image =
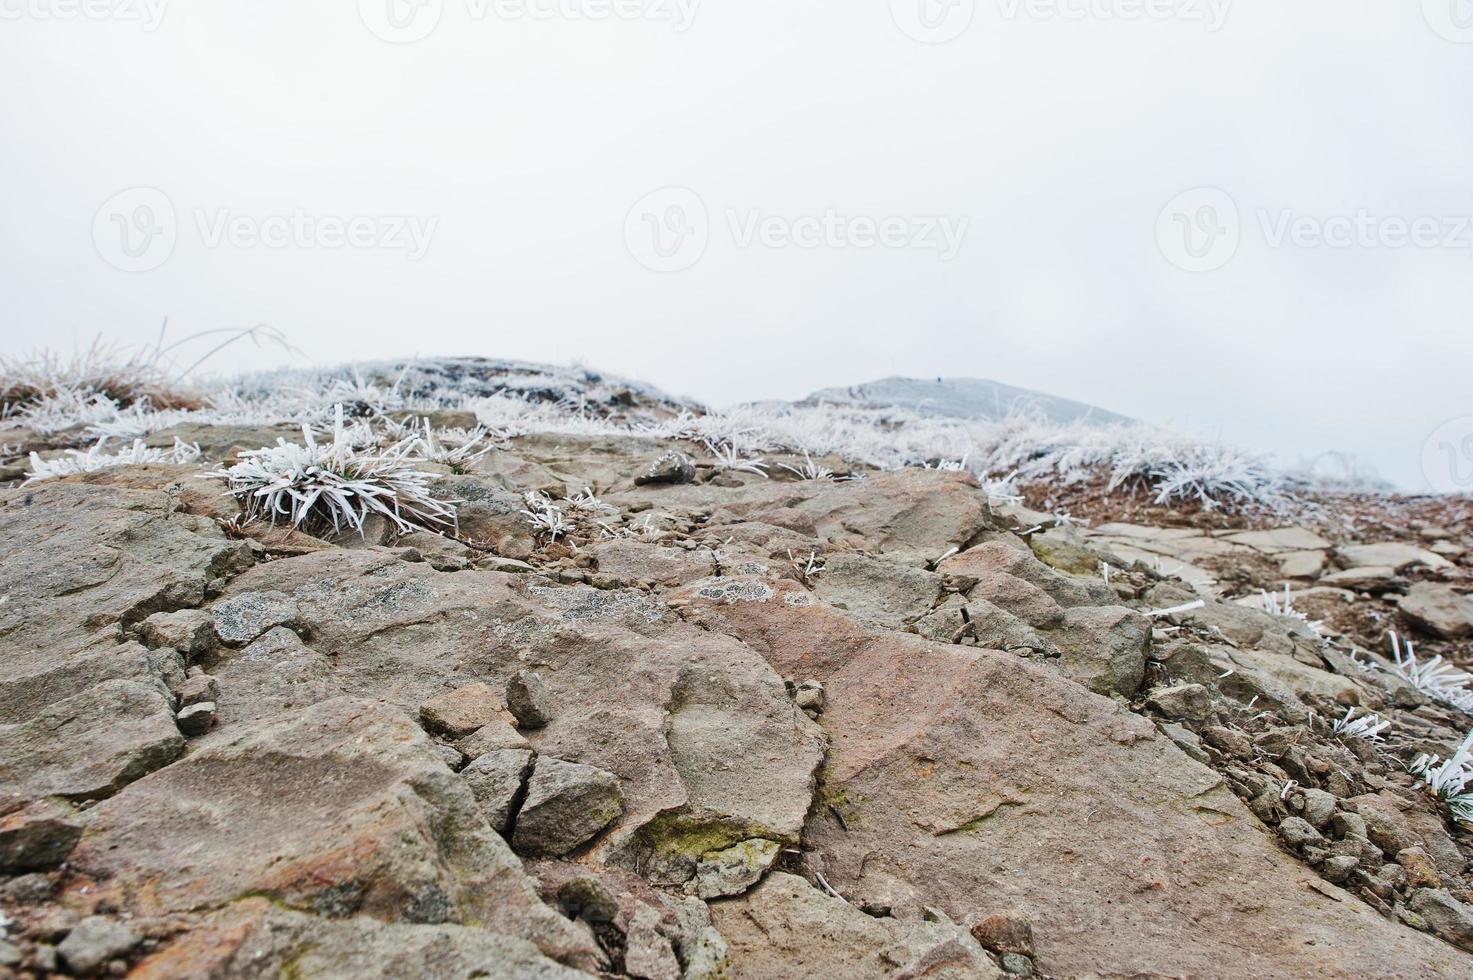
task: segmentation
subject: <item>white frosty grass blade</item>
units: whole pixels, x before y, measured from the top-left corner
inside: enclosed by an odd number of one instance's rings
[[[1466,788],[1473,779],[1473,731],[1467,737],[1453,755],[1444,762],[1436,756],[1421,755],[1409,768],[1413,774],[1420,775],[1428,786],[1445,802],[1453,816],[1460,821],[1473,823],[1473,793]]]
[[[229,492],[243,500],[247,520],[264,518],[275,524],[282,517],[294,528],[315,525],[340,531],[345,527],[363,532],[366,519],[376,514],[391,522],[401,534],[423,528],[440,531],[456,528],[456,512],[451,502],[434,498],[428,486],[432,475],[415,469],[418,438],[413,437],[382,450],[358,448],[344,423],[342,407],[337,405],[332,442],[319,444],[308,425],[304,424],[302,446],[279,438],[277,446],[242,453],[238,464],[206,475],[227,480]]]
[[[1198,609],[1204,608],[1206,603],[1203,599],[1172,607],[1159,610],[1150,611],[1147,615],[1154,617],[1162,617],[1175,614],[1189,612]]]
[[[96,471],[115,467],[156,463],[188,464],[200,458],[200,450],[197,444],[185,444],[176,438],[173,449],[148,448],[141,440],[135,440],[130,448],[114,454],[103,453],[105,438],[86,450],[66,450],[67,455],[59,459],[45,460],[33,451],[30,455],[31,469],[27,474],[26,484],[46,479]]]

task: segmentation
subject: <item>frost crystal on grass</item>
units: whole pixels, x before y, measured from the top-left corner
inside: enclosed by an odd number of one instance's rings
[[[1437,756],[1420,755],[1411,765],[1410,770],[1414,775],[1420,775],[1428,786],[1445,802],[1451,814],[1460,821],[1473,824],[1473,793],[1466,788],[1473,779],[1473,733],[1470,733],[1454,754],[1444,762]]]
[[[304,446],[278,440],[277,446],[242,453],[238,464],[206,475],[226,479],[230,493],[244,501],[246,520],[267,519],[273,524],[283,521],[295,528],[341,532],[345,527],[363,532],[365,520],[375,514],[389,520],[401,534],[424,528],[439,531],[455,529],[457,516],[451,503],[433,498],[427,485],[432,476],[414,468],[419,461],[414,441],[406,440],[379,451],[356,448],[345,429],[342,408],[336,407],[333,441],[319,444],[308,425],[303,425]]]
[[[130,449],[112,454],[104,453],[105,438],[86,450],[66,450],[66,457],[49,460],[42,459],[35,451],[30,454],[31,470],[27,474],[26,484],[45,479],[72,475],[123,466],[156,463],[188,464],[200,458],[199,445],[183,443],[176,438],[173,449],[161,449],[146,446],[141,440],[135,440]]]
[[[1359,718],[1352,718],[1356,709],[1352,706],[1343,718],[1333,722],[1332,727],[1335,734],[1344,737],[1356,737],[1374,741],[1382,741],[1381,732],[1390,727],[1390,722],[1382,720],[1377,714],[1369,714]]]
[[[1389,634],[1393,650],[1395,673],[1425,694],[1468,713],[1473,714],[1473,691],[1468,690],[1468,685],[1473,682],[1473,676],[1445,662],[1441,656],[1436,656],[1425,662],[1418,661],[1413,643],[1408,639],[1404,648],[1397,634],[1393,632]]]

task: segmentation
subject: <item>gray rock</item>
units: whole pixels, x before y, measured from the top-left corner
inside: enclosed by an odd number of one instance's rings
[[[1410,588],[1399,604],[1402,614],[1420,628],[1436,636],[1448,639],[1458,639],[1473,635],[1473,598],[1456,592],[1451,586],[1435,583],[1417,583]]]
[[[996,969],[986,952],[964,928],[950,923],[871,916],[843,900],[823,893],[802,878],[775,871],[759,886],[741,897],[712,903],[711,910],[716,926],[732,949],[732,961],[741,965],[742,975],[766,978],[794,977],[793,962],[809,966],[798,974],[860,980],[879,980],[886,977],[995,977]]]
[[[669,939],[661,932],[661,915],[648,905],[641,903],[632,917],[626,934],[625,973],[630,977],[640,980],[682,980],[682,971]]]
[[[676,450],[670,450],[651,463],[644,473],[636,477],[634,481],[637,486],[657,484],[683,484],[693,482],[695,475],[695,466],[689,457]]]
[[[1012,953],[1007,953],[1002,955],[1000,962],[1004,973],[1012,976],[1031,977],[1035,974],[1032,960],[1022,954]]]
[[[0,818],[0,874],[14,874],[54,868],[64,861],[81,836],[83,827],[75,818],[71,807],[59,800],[49,799],[38,801]]]
[[[778,856],[781,846],[778,842],[759,838],[742,841],[731,847],[704,855],[697,865],[692,885],[696,895],[702,899],[707,900],[741,894],[756,884]]]
[[[594,967],[593,941],[542,902],[508,845],[488,827],[468,786],[440,760],[429,737],[400,709],[369,701],[343,698],[241,727],[88,811],[88,832],[68,861],[78,874],[106,883],[107,894],[120,905],[145,895],[146,908],[159,915],[223,907],[250,893],[280,905],[335,917],[358,915],[373,923],[473,921],[488,930],[523,936],[551,956]]]
[[[27,723],[0,727],[0,783],[27,800],[56,795],[73,800],[100,799],[178,758],[186,746],[174,721],[174,713],[166,697],[157,688],[123,680],[109,680],[55,703]]]
[[[1203,721],[1211,714],[1212,706],[1210,695],[1204,686],[1197,684],[1185,684],[1153,691],[1147,699],[1147,705],[1167,717],[1199,722]]]
[[[1193,759],[1204,764],[1210,762],[1210,757],[1203,748],[1201,739],[1193,732],[1176,723],[1161,723],[1158,728],[1180,749]]]
[[[1366,824],[1366,836],[1388,856],[1392,856],[1404,850],[1420,843],[1400,815],[1373,803],[1363,802],[1357,805],[1357,812]]]
[[[213,617],[209,612],[199,609],[186,609],[173,612],[157,613],[144,620],[139,627],[140,638],[151,647],[168,647],[188,656],[196,656],[208,650],[214,640]]]
[[[187,737],[195,737],[203,735],[210,731],[216,721],[216,703],[211,701],[204,701],[189,706],[179,712],[176,719],[180,731]]]
[[[187,677],[174,691],[181,709],[204,702],[217,702],[219,695],[219,686],[215,677],[201,672]]]
[[[451,739],[465,738],[498,718],[502,710],[501,700],[488,684],[477,683],[464,686],[426,701],[419,708],[420,721],[429,732]]]
[[[510,724],[498,716],[480,728],[474,733],[456,742],[456,747],[468,760],[474,760],[487,753],[505,749],[529,749],[532,745]]]
[[[1359,814],[1341,811],[1334,814],[1331,821],[1331,830],[1337,838],[1351,835],[1363,838],[1369,838],[1366,822]]]
[[[1336,813],[1338,800],[1332,794],[1316,789],[1308,789],[1303,792],[1301,797],[1303,804],[1301,815],[1317,830],[1323,831],[1330,823]]]
[[[298,977],[319,980],[399,980],[413,976],[449,980],[588,980],[589,974],[602,975],[608,963],[589,950],[568,958],[569,965],[555,961],[531,942],[502,928],[487,928],[480,925],[387,923],[364,916],[333,920],[281,908],[261,898],[247,898],[235,902],[205,922],[204,927],[178,939],[158,956],[150,977],[205,976],[180,967],[217,961],[224,951],[229,966],[207,975],[257,979]]]
[[[1433,569],[1452,568],[1452,563],[1438,555],[1414,545],[1394,542],[1372,544],[1342,546],[1335,549],[1336,560],[1345,568],[1357,568],[1377,566],[1387,566],[1399,573],[1420,565]]]
[[[1335,884],[1340,884],[1347,880],[1350,876],[1360,865],[1357,857],[1345,855],[1329,857],[1320,867],[1320,871],[1326,879]]]
[[[1321,847],[1324,843],[1324,838],[1305,820],[1298,817],[1289,817],[1281,822],[1278,829],[1280,834],[1290,846],[1297,848],[1308,847]]]
[[[1467,950],[1473,950],[1473,908],[1455,899],[1444,890],[1424,888],[1414,891],[1408,904],[1411,910],[1421,916],[1435,933],[1455,945]]]
[[[942,592],[944,580],[939,574],[858,554],[841,554],[827,558],[825,569],[813,590],[824,601],[840,606],[856,617],[887,627],[899,627],[930,612]]]
[[[616,776],[600,768],[544,757],[537,760],[527,786],[526,798],[516,820],[512,841],[517,852],[534,856],[562,856],[587,843],[623,812],[623,801]]]
[[[552,720],[551,701],[546,688],[539,674],[526,670],[519,670],[508,682],[506,690],[506,701],[508,709],[516,719],[519,729],[536,729],[544,727]]]
[[[521,792],[533,766],[534,752],[524,749],[503,749],[482,754],[461,771],[461,777],[469,786],[493,830],[505,836],[509,827],[515,800]]]
[[[458,773],[467,764],[467,757],[456,747],[442,743],[435,744],[435,750],[449,768]]]
[[[58,946],[57,950],[63,962],[74,972],[83,975],[90,975],[100,972],[110,960],[126,955],[141,941],[141,937],[129,927],[115,920],[99,916],[92,916],[81,920]]]
[[[1076,607],[1065,610],[1063,625],[1050,633],[1050,638],[1062,653],[1061,668],[1064,674],[1098,694],[1115,694],[1128,697],[1135,693],[1142,681],[1151,640],[1151,626],[1148,617],[1124,607],[1107,606],[1103,607]]]
[[[293,625],[301,615],[298,605],[289,595],[275,591],[239,594],[215,605],[212,612],[215,631],[221,641],[230,646],[241,647],[247,645],[275,627]]]

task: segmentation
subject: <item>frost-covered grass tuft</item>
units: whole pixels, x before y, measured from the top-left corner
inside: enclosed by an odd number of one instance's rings
[[[343,404],[346,415],[392,429],[392,420],[440,409],[471,410],[489,434],[471,450],[444,431],[429,433],[419,454],[461,468],[489,443],[531,434],[593,437],[641,436],[703,445],[721,469],[758,474],[770,472],[762,457],[785,453],[809,461],[834,456],[853,466],[887,470],[927,467],[971,472],[1001,504],[1018,498],[1018,487],[1032,484],[1103,485],[1107,491],[1145,492],[1161,506],[1241,507],[1284,511],[1294,503],[1297,485],[1258,458],[1226,446],[1157,427],[1135,424],[1059,423],[1021,413],[998,422],[925,416],[902,409],[820,404],[754,403],[711,412],[672,400],[647,387],[588,371],[481,359],[372,364],[328,370],[284,370],[198,386],[201,405],[173,406],[147,398],[114,399],[111,384],[95,379],[83,385],[52,385],[14,410],[45,435],[83,425],[93,438],[135,439],[184,422],[255,427],[285,424],[332,428],[335,405]],[[827,467],[810,462],[790,468],[807,479],[833,477]],[[31,373],[82,377],[97,373],[81,369],[66,372],[42,367]]]
[[[1322,621],[1311,620],[1308,615],[1295,607],[1290,585],[1285,583],[1282,595],[1265,591],[1261,592],[1258,601],[1259,607],[1269,614],[1298,620],[1318,635],[1323,633],[1324,625]]]
[[[1473,692],[1468,689],[1473,682],[1473,676],[1445,662],[1440,655],[1424,662],[1418,659],[1412,642],[1408,639],[1404,645],[1395,632],[1389,634],[1393,652],[1394,672],[1427,696],[1473,715]]]
[[[1356,708],[1352,706],[1343,718],[1333,722],[1332,727],[1335,734],[1344,737],[1355,737],[1375,741],[1382,741],[1381,733],[1390,727],[1390,722],[1382,720],[1377,714],[1370,714],[1357,718],[1353,718]]]
[[[1421,776],[1425,782],[1446,804],[1454,818],[1463,822],[1473,824],[1473,792],[1468,791],[1469,784],[1473,782],[1473,733],[1470,733],[1453,755],[1444,762],[1437,756],[1420,755],[1409,768],[1413,774]]]
[[[403,534],[422,528],[438,531],[454,530],[457,518],[452,504],[432,497],[428,483],[432,476],[414,468],[422,459],[416,454],[417,440],[405,440],[384,449],[363,449],[355,446],[345,430],[342,408],[338,407],[332,442],[318,443],[308,425],[303,426],[304,446],[279,439],[277,446],[243,453],[237,465],[207,475],[226,479],[230,493],[244,501],[247,520],[265,519],[273,523],[285,522],[294,528],[340,532],[346,527],[363,533],[365,520],[376,514],[388,520]]]
[[[176,438],[172,449],[149,448],[140,440],[135,440],[130,448],[116,453],[105,453],[106,439],[102,439],[87,450],[66,450],[66,455],[58,459],[46,460],[33,451],[30,455],[31,469],[26,475],[26,484],[46,479],[73,475],[124,466],[157,463],[187,464],[197,461],[201,454],[198,444],[185,444]]]

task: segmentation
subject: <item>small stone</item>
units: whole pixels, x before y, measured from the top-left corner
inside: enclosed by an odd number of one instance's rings
[[[50,878],[45,873],[28,873],[11,879],[0,887],[0,895],[10,901],[21,904],[38,904],[44,902],[51,896],[53,888]]]
[[[1399,851],[1395,856],[1395,861],[1405,870],[1408,883],[1412,888],[1427,888],[1436,889],[1442,887],[1442,880],[1432,859],[1422,847],[1416,846]]]
[[[213,618],[208,611],[196,609],[186,609],[173,612],[152,614],[139,625],[140,638],[151,648],[168,647],[186,655],[195,655],[207,651],[214,637]]]
[[[723,850],[705,854],[697,865],[695,878],[687,890],[693,888],[696,895],[704,900],[740,895],[756,884],[775,860],[781,848],[777,842],[755,837]]]
[[[972,936],[985,948],[996,953],[1013,953],[1031,957],[1034,951],[1031,921],[1027,916],[1015,913],[1001,913],[987,916],[971,927]]]
[[[1359,859],[1353,856],[1336,856],[1328,858],[1319,868],[1323,876],[1332,883],[1340,884],[1347,880],[1350,876],[1359,866]]]
[[[1243,732],[1219,726],[1214,726],[1203,729],[1202,738],[1210,745],[1225,753],[1236,757],[1247,758],[1252,752],[1252,742]]]
[[[1001,968],[1007,975],[1023,977],[1031,977],[1035,974],[1032,961],[1029,957],[1016,953],[1006,953],[1001,958]]]
[[[1388,856],[1396,854],[1419,843],[1406,826],[1399,814],[1395,814],[1368,803],[1363,803],[1357,807],[1357,812],[1366,824],[1367,832],[1366,836]]]
[[[72,808],[60,800],[43,799],[0,818],[0,873],[12,874],[51,869],[63,863],[82,835],[82,826],[74,820]]]
[[[1338,800],[1332,794],[1316,789],[1304,790],[1301,797],[1303,804],[1301,815],[1317,830],[1324,830],[1330,823],[1336,812]]]
[[[1423,630],[1433,635],[1448,639],[1458,639],[1473,635],[1473,598],[1460,594],[1447,585],[1426,582],[1414,584],[1400,601],[1400,611],[1409,620]]]
[[[1473,908],[1455,899],[1444,890],[1422,888],[1414,892],[1409,903],[1410,909],[1422,917],[1428,924],[1432,931],[1449,942],[1464,949],[1473,950]]]
[[[540,676],[533,671],[521,670],[509,680],[506,692],[507,707],[516,719],[519,728],[534,729],[545,727],[552,719],[550,699]]]
[[[102,971],[110,960],[126,955],[141,941],[141,937],[124,924],[101,916],[91,916],[80,921],[56,948],[60,958],[73,972],[83,975],[92,975]]]
[[[798,685],[794,698],[796,706],[803,710],[821,714],[826,706],[826,695],[823,685],[815,680],[808,680]]]
[[[626,944],[624,965],[627,976],[641,980],[681,980],[681,969],[669,939],[661,932],[661,915],[648,905],[641,903],[632,916],[626,935]]]
[[[1402,891],[1408,888],[1408,876],[1404,868],[1398,864],[1389,862],[1382,865],[1376,874],[1376,879],[1384,885],[1389,891]]]
[[[1147,699],[1146,705],[1167,717],[1185,719],[1199,722],[1205,720],[1211,712],[1211,699],[1205,687],[1199,684],[1185,684],[1155,691]]]
[[[176,719],[180,732],[189,737],[195,737],[207,733],[214,725],[216,718],[217,706],[215,702],[208,701],[190,705],[179,712]]]
[[[491,826],[499,834],[505,835],[509,827],[514,803],[533,767],[534,753],[527,749],[509,749],[490,752],[480,756],[462,770],[461,778],[467,783]]]
[[[179,701],[180,709],[204,702],[218,702],[219,690],[218,682],[213,676],[202,673],[191,673],[186,679],[174,692]]]
[[[501,710],[501,702],[492,688],[485,683],[475,683],[435,697],[420,706],[419,715],[422,724],[430,733],[454,740],[467,737],[497,718]]]
[[[1334,835],[1338,838],[1352,835],[1363,838],[1368,838],[1367,827],[1364,819],[1355,813],[1343,812],[1336,812],[1331,819],[1331,829]]]
[[[507,749],[530,749],[532,745],[506,720],[499,715],[474,733],[456,742],[456,747],[468,760],[474,760],[487,753]]]
[[[1279,826],[1279,833],[1291,847],[1321,847],[1324,843],[1323,837],[1305,820],[1299,817],[1288,817]]]
[[[635,478],[636,486],[656,484],[681,484],[693,482],[696,472],[695,467],[690,458],[679,451],[671,450],[654,461],[642,475]]]
[[[1160,729],[1177,747],[1194,760],[1205,764],[1210,762],[1210,757],[1203,748],[1201,739],[1193,732],[1178,723],[1164,722],[1159,724]]]
[[[587,843],[623,812],[623,797],[613,773],[590,766],[544,757],[537,760],[527,786],[526,799],[516,819],[512,842],[518,852],[533,856],[562,856]]]
[[[454,771],[460,771],[466,763],[466,758],[459,749],[453,746],[440,743],[435,744],[435,750],[444,761],[447,766]]]
[[[0,939],[0,967],[13,968],[19,966],[23,958],[20,948],[11,942]]]

